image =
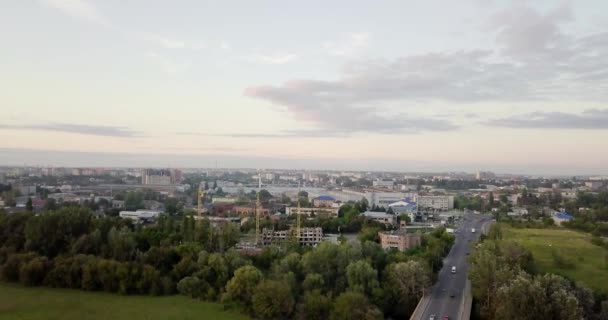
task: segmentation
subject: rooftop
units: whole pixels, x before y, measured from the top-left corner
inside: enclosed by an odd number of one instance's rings
[[[335,198],[331,197],[332,196],[323,195],[321,196],[319,196],[313,199],[313,200],[326,201],[335,201]]]

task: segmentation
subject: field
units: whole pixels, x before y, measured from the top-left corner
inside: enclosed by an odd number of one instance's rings
[[[592,244],[590,240],[590,235],[584,233],[563,229],[516,229],[503,226],[505,233],[504,239],[513,239],[519,242],[532,252],[539,271],[559,274],[574,280],[583,282],[589,287],[599,291],[608,292],[608,273],[607,260],[608,250]],[[556,255],[565,261],[561,263],[556,263]]]
[[[162,319],[175,319],[244,320],[248,318],[235,313],[224,312],[219,304],[207,303],[180,296],[156,297],[134,296],[122,296],[114,294],[96,293],[64,289],[38,288],[30,288],[12,284],[0,283],[0,320],[10,319],[15,320],[62,319],[68,320],[85,319],[101,319],[122,320],[145,319],[149,320]]]

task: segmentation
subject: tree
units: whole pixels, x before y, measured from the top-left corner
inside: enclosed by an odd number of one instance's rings
[[[359,240],[363,243],[367,241],[380,242],[379,233],[381,229],[380,227],[367,226],[362,228],[358,236]]]
[[[348,292],[343,293],[335,300],[333,309],[330,315],[330,320],[348,320],[353,319],[370,320],[383,319],[383,314],[376,306],[372,305],[364,295],[358,292],[346,291]]]
[[[274,280],[264,280],[257,285],[253,293],[252,302],[252,306],[255,316],[263,319],[288,319],[293,311],[295,303],[289,286],[282,282]]]
[[[29,197],[27,202],[26,205],[26,211],[31,212],[33,211],[33,205],[31,197]]]
[[[360,292],[369,296],[375,288],[379,287],[377,272],[367,261],[363,260],[359,260],[348,265],[346,269],[347,278],[349,287],[350,290]]]
[[[556,319],[549,316],[546,306],[547,302],[543,289],[538,281],[532,281],[528,275],[524,273],[520,273],[517,277],[513,279],[507,284],[499,289],[497,293],[497,301],[500,301],[496,308],[495,319],[520,319],[524,320],[529,319]]]
[[[301,302],[298,306],[297,310],[297,314],[296,318],[300,320],[321,320],[328,319],[331,308],[331,300],[326,296],[322,294],[320,290],[314,290],[311,292],[307,292],[305,293]]]
[[[226,284],[226,291],[221,301],[226,304],[235,303],[242,304],[245,308],[250,309],[252,296],[255,289],[258,284],[262,279],[262,273],[256,268],[252,266],[245,266],[236,270],[233,278]]]
[[[419,300],[430,285],[430,276],[427,268],[417,261],[402,262],[390,264],[386,270],[386,275],[384,281],[384,288],[390,300],[391,314],[396,317],[403,317],[409,315],[414,309]]]
[[[51,212],[41,215],[31,217],[27,222],[24,233],[26,241],[25,245],[26,249],[39,252],[41,254],[51,258],[60,253],[68,251],[70,243],[75,239],[89,232],[91,225],[92,215],[88,209],[72,208],[66,208],[59,211]]]
[[[273,198],[272,194],[268,191],[265,189],[261,189],[259,193],[260,201],[264,203],[266,203],[271,199]]]
[[[213,190],[217,189],[217,180],[215,180],[213,186]]]
[[[205,181],[204,184],[204,190],[209,190],[209,186],[208,181]]]
[[[309,291],[320,290],[324,287],[324,283],[323,276],[317,273],[308,273],[305,278],[302,284],[302,288],[306,291]]]

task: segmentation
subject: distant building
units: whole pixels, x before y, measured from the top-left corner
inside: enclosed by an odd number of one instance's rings
[[[17,188],[22,196],[27,196],[36,194],[36,186],[21,186]]]
[[[388,188],[392,189],[394,186],[394,180],[386,179],[377,179],[372,182],[372,183],[374,187],[381,187]]]
[[[318,207],[331,207],[336,200],[336,199],[330,196],[324,195],[323,196],[319,196],[313,199],[313,206]]]
[[[232,209],[234,213],[238,214],[240,216],[248,216],[255,215],[256,211],[256,210],[255,206],[234,206]],[[258,209],[260,213],[260,215],[265,216],[270,214],[270,210],[267,208],[263,208],[263,207]]]
[[[556,213],[552,215],[552,217],[556,225],[560,225],[564,222],[567,222],[573,219],[573,216],[567,213]]]
[[[397,221],[396,216],[394,215],[383,212],[367,211],[363,213],[362,214],[362,215],[372,220],[383,224],[387,226],[392,226],[396,225]]]
[[[517,217],[525,216],[529,214],[528,210],[525,208],[518,207],[514,207],[513,209],[512,207],[512,211],[507,213],[508,216]]]
[[[121,200],[112,200],[111,204],[113,209],[121,209],[125,208],[125,201]]]
[[[324,215],[332,217],[337,217],[339,213],[339,207],[316,207],[310,208],[306,207],[302,207],[300,210],[300,214],[310,216],[314,215],[316,216],[320,215]],[[295,215],[298,211],[298,207],[286,207],[286,215]]]
[[[126,219],[130,219],[134,221],[142,223],[147,222],[151,222],[155,220],[161,213],[162,212],[156,211],[142,210],[138,210],[136,211],[120,211],[119,216],[122,218]]]
[[[411,248],[421,245],[422,235],[419,233],[409,233],[404,229],[399,229],[401,230],[396,230],[384,232],[379,232],[380,242],[382,248],[386,250],[395,249],[401,251],[405,251]]]
[[[431,209],[441,211],[446,211],[454,209],[454,196],[420,196],[416,197],[417,206],[419,210],[427,209]]]
[[[577,198],[578,192],[577,190],[569,189],[563,189],[562,188],[561,193],[562,198],[572,200]]]
[[[477,171],[476,174],[476,180],[486,180],[493,179],[495,178],[495,174],[493,172],[487,171]]]
[[[182,178],[182,174],[180,170],[174,169],[144,169],[141,176],[142,180],[142,184],[147,185],[170,185],[177,184],[181,183]]]
[[[212,199],[212,203],[232,203],[232,204],[236,203],[237,198],[225,197],[213,197]]]
[[[585,182],[585,186],[592,190],[592,191],[596,191],[602,188],[603,186],[603,181],[587,181],[589,182]]]

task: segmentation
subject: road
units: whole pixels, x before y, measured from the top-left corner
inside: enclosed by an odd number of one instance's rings
[[[462,300],[466,284],[468,269],[468,258],[467,253],[470,252],[471,246],[475,243],[482,231],[487,229],[492,221],[492,217],[471,213],[467,213],[459,228],[455,234],[456,238],[455,243],[447,257],[444,260],[444,265],[438,276],[438,280],[432,289],[430,300],[423,313],[422,319],[429,319],[432,314],[436,315],[437,319],[442,319],[447,315],[451,319],[458,319],[460,315],[462,304]],[[451,273],[452,266],[456,266],[456,274]],[[473,227],[476,229],[476,233],[471,233]],[[454,293],[454,297],[450,297],[450,293]]]

